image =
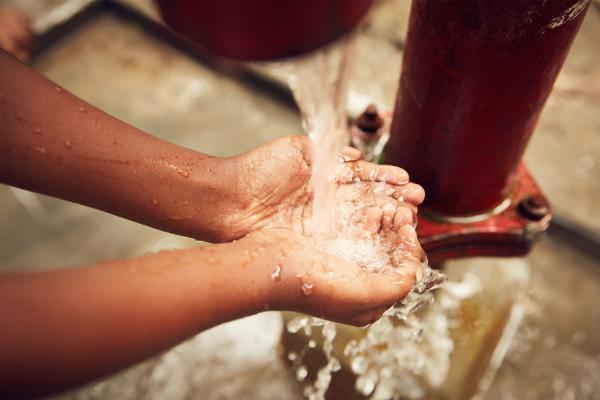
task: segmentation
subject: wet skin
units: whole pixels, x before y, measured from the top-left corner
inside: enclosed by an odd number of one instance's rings
[[[0,315],[6,328],[0,330],[0,390],[15,396],[47,393],[95,379],[160,352],[205,329],[230,320],[269,309],[292,310],[355,325],[365,325],[380,317],[385,309],[406,296],[419,272],[423,254],[415,235],[416,207],[423,199],[423,189],[408,182],[408,176],[400,168],[367,164],[356,150],[348,149],[342,154],[332,184],[337,192],[339,219],[351,234],[364,238],[381,237],[395,267],[382,273],[368,273],[358,266],[315,249],[310,217],[312,202],[309,147],[306,137],[282,138],[234,158],[215,158],[160,140],[106,114],[70,94],[0,50],[0,181],[96,208],[167,231],[221,244],[94,264],[79,268],[65,268],[50,272],[0,274]]]

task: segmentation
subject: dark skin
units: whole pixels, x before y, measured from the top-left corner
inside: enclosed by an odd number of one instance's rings
[[[0,6],[0,49],[1,49],[11,54],[18,59],[25,62],[29,57],[32,46],[34,41],[34,37],[29,18],[25,13],[14,7],[8,6]]]
[[[389,307],[407,295],[420,269],[423,254],[412,225],[416,218],[416,207],[423,199],[423,189],[409,182],[406,172],[397,167],[373,165],[360,159],[360,153],[348,148],[342,155],[334,183],[339,195],[339,210],[356,210],[356,203],[366,206],[341,217],[365,222],[355,232],[368,236],[383,236],[395,267],[383,273],[368,273],[356,265],[318,250],[312,241],[312,195],[309,145],[305,137],[283,138],[236,157],[217,159],[158,139],[108,115],[77,98],[0,51],[0,178],[1,182],[94,207],[163,230],[221,244],[88,265],[83,268],[65,268],[48,272],[0,274],[0,315],[4,328],[0,330],[0,393],[11,397],[45,394],[93,380],[147,358],[217,324],[270,309],[296,311],[358,326],[373,322]],[[388,195],[382,198],[374,194],[384,189]],[[309,294],[302,290],[303,284],[312,288]],[[357,179],[364,184],[358,186],[351,183]]]

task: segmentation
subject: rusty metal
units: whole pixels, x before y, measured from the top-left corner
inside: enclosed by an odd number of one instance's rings
[[[550,206],[546,199],[538,195],[532,195],[520,201],[517,208],[520,214],[524,217],[534,221],[538,221],[542,219],[550,213]]]
[[[417,230],[420,241],[427,254],[431,265],[439,266],[449,259],[476,256],[523,256],[527,253],[548,227],[551,219],[551,211],[548,203],[540,189],[529,174],[525,166],[521,164],[518,168],[515,176],[513,189],[508,198],[509,205],[502,211],[494,215],[488,215],[472,222],[455,222],[445,220],[436,215],[425,212],[420,216]],[[522,204],[530,204],[537,214],[535,220],[522,214]],[[545,207],[544,216],[538,211]]]
[[[357,118],[356,122],[356,126],[362,131],[366,133],[371,134],[375,133],[384,126],[384,119],[380,116],[376,107],[374,104],[370,104],[361,115]]]

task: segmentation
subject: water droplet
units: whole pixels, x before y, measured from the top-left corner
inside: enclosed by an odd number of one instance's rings
[[[64,143],[67,148],[71,148],[72,146],[72,145],[69,139],[65,140],[65,143]]]
[[[156,206],[160,203],[159,202],[158,198],[154,196],[154,198],[153,196],[151,200],[152,204],[152,205]]]
[[[39,135],[42,134],[42,130],[38,127],[37,126],[34,130],[34,133]]]
[[[280,281],[281,279],[281,275],[282,269],[280,265],[276,265],[275,269],[274,270],[271,274],[271,279],[274,281]]]
[[[295,352],[290,352],[287,357],[289,361],[294,361],[298,358],[298,354]]]
[[[365,357],[361,356],[357,356],[352,360],[351,364],[351,368],[353,372],[359,375],[361,375],[365,373],[367,369],[368,365],[368,363]]]
[[[296,333],[307,326],[309,322],[309,318],[307,317],[297,317],[287,322],[286,327],[287,331],[291,333]]]
[[[305,282],[302,286],[301,289],[302,289],[302,293],[306,296],[310,296],[313,293],[314,289],[314,284]]]
[[[369,396],[373,391],[375,387],[376,381],[370,374],[366,374],[358,377],[355,384],[356,390],[365,396]]]
[[[307,368],[304,366],[299,366],[296,371],[296,377],[298,381],[304,381],[306,378],[308,374]]]
[[[85,113],[86,111],[84,107],[80,106],[79,109],[79,111]]]
[[[54,90],[57,92],[62,92],[62,89],[60,87],[56,86],[54,86]]]
[[[189,177],[190,173],[189,171],[185,170],[178,170],[178,174],[184,177]]]
[[[311,339],[308,343],[308,347],[312,349],[316,348],[317,344],[316,341],[315,341]]]
[[[40,153],[44,154],[46,153],[46,149],[43,147],[37,146],[36,148],[35,146],[35,151],[39,152]]]

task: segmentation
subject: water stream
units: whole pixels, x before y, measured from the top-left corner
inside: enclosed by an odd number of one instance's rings
[[[342,218],[333,175],[338,167],[338,157],[344,146],[348,145],[349,137],[346,110],[346,97],[352,49],[352,39],[347,39],[303,58],[292,65],[289,83],[302,113],[304,126],[311,140],[312,160],[313,213],[311,231],[316,244],[326,251],[356,263],[375,273],[389,266],[388,249],[383,248],[381,238],[358,239],[350,221]],[[414,285],[412,292],[399,304],[388,310],[380,320],[370,326],[362,338],[350,341],[345,346],[344,356],[350,360],[352,371],[357,375],[356,388],[358,392],[376,399],[396,398],[400,394],[413,396],[421,392],[419,385],[401,381],[398,370],[420,371],[428,365],[440,369],[426,353],[430,350],[435,352],[435,348],[424,350],[415,345],[425,336],[423,332],[429,329],[439,335],[445,325],[443,313],[419,315],[415,312],[422,306],[433,302],[432,290],[438,287],[445,279],[443,274],[428,267],[425,262],[423,266],[423,278]],[[338,324],[306,316],[300,316],[288,322],[286,328],[291,333],[301,332],[310,337],[320,330],[322,347],[327,362],[317,373],[316,381],[305,385],[304,395],[311,400],[320,400],[324,398],[334,373],[341,368],[340,358],[333,353]],[[308,348],[315,348],[316,342],[310,338],[303,353],[290,353],[288,357],[295,367],[298,380],[304,381],[308,374],[301,358]],[[439,382],[444,372],[428,371],[432,382]],[[447,350],[448,344],[442,339],[436,342],[438,347]],[[384,189],[376,197],[389,196]],[[352,184],[365,185],[359,178]],[[363,229],[358,222],[357,230]]]

